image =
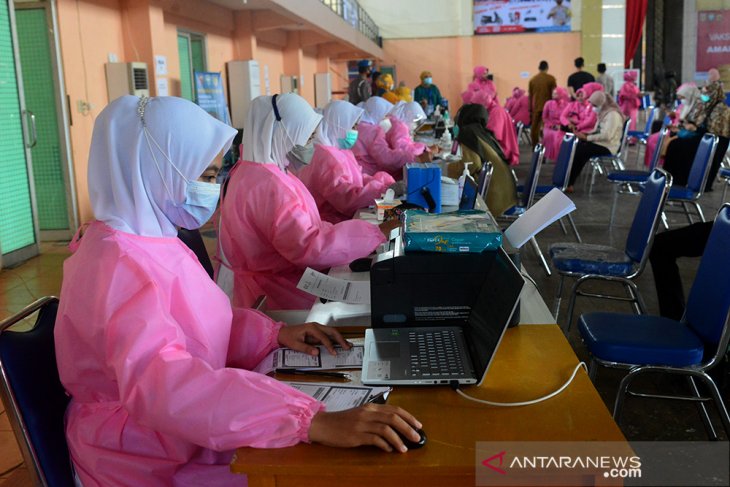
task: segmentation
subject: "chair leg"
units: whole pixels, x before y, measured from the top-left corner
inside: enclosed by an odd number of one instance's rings
[[[582,243],[582,240],[574,221],[572,214],[568,214],[567,216],[570,226],[571,226],[576,238],[577,243]]]
[[[661,219],[662,223],[665,229],[665,230],[669,230],[669,226],[667,217],[665,212],[663,211],[662,210]]]
[[[625,281],[624,285],[628,291],[630,297],[634,300],[632,304],[636,313],[640,315],[646,314],[646,306],[640,293],[637,285],[632,281]]]
[[[623,405],[628,388],[635,375],[641,369],[632,369],[621,381],[617,390],[617,393],[614,405],[613,416],[614,420],[617,424],[620,422]]]
[[[565,276],[561,274],[557,292],[556,297],[554,303],[554,316],[557,324],[561,300],[564,283]]]
[[[541,264],[547,276],[551,276],[552,272],[540,247],[535,237],[530,238],[530,242],[534,250],[541,262]]]
[[[700,218],[701,222],[706,222],[706,220],[700,205],[697,201],[694,201],[693,203]]]
[[[690,212],[686,202],[683,201],[682,204],[683,209],[686,216],[690,225],[693,224],[693,220],[692,217],[691,212]]]
[[[612,228],[614,223],[615,215],[615,209],[617,204],[619,193],[620,186],[617,186],[614,193],[613,198],[610,215],[609,228]]]
[[[696,403],[701,418],[709,437],[711,441],[715,441],[718,439],[717,434],[709,416],[705,403],[701,400]],[[694,396],[698,398],[702,397],[693,376],[687,376],[687,380]]]
[[[724,185],[722,197],[721,201],[723,202],[726,201],[726,195],[728,187],[729,185],[730,187],[730,180],[727,180]]]
[[[596,377],[597,373],[598,364],[596,360],[592,357],[589,363],[588,370],[588,374],[591,381],[595,384]]]
[[[704,373],[701,377],[704,381],[709,390],[710,393],[714,400],[727,435],[730,436],[730,415],[726,406],[714,381],[711,377]]]
[[[564,223],[563,218],[560,218],[558,221],[562,230],[565,235],[567,235],[567,229]]]
[[[567,337],[572,325],[574,311],[575,305],[577,298],[577,292],[579,288],[583,281],[579,278],[573,285],[570,292],[568,308],[567,313],[567,323],[565,329],[565,334]]]

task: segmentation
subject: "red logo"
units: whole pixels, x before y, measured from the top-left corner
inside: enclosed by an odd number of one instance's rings
[[[500,474],[504,475],[508,472],[500,468],[503,464],[505,454],[506,456],[506,451],[501,451],[501,452],[488,458],[482,462],[482,466],[483,465],[491,469]],[[495,460],[499,458],[499,467],[495,466],[490,463]]]

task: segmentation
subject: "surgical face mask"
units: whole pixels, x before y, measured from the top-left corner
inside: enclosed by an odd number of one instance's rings
[[[595,106],[592,106],[592,111],[597,114],[600,112],[600,108]]]
[[[710,101],[710,96],[706,94],[701,94],[700,98],[702,102],[706,103]]]
[[[357,140],[358,136],[358,131],[353,129],[347,131],[345,137],[337,139],[338,144],[341,149],[351,149],[355,144]]]
[[[383,129],[383,131],[387,133],[390,129],[392,126],[391,122],[387,117],[379,122],[379,126]]]
[[[199,228],[210,219],[216,209],[220,194],[220,184],[189,180],[172,161],[150,134],[147,128],[143,126],[144,134],[156,168],[167,193],[169,197],[169,201],[165,203],[163,210],[167,217],[174,225],[191,230]],[[185,199],[182,203],[175,203],[173,194],[168,185],[156,158],[152,143],[156,146],[158,151],[164,155],[170,165],[186,182]]]
[[[423,81],[425,85],[431,85],[432,83],[432,77],[425,77]]]
[[[294,163],[296,165],[308,165],[311,161],[314,151],[314,146],[312,142],[308,142],[307,144],[302,146],[298,144],[293,147],[287,156],[290,162]]]

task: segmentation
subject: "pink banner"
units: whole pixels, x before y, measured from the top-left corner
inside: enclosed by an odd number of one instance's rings
[[[698,28],[696,72],[705,72],[712,68],[719,68],[724,65],[730,65],[730,10],[720,10],[716,11],[704,11],[698,12]]]

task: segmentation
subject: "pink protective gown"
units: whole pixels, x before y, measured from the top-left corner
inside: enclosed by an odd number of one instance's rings
[[[585,133],[590,133],[594,131],[597,123],[597,116],[588,102],[587,102],[587,95],[584,99],[580,99],[567,103],[560,116],[560,123],[564,126],[575,125],[577,131]],[[580,89],[579,92],[584,89]]]
[[[384,171],[392,175],[398,179],[404,165],[415,160],[411,150],[398,149],[394,149],[390,147],[386,139],[386,135],[382,128],[378,125],[365,122],[358,123],[358,139],[352,151],[364,174],[373,175],[380,171]]]
[[[512,117],[517,122],[522,122],[526,127],[530,126],[531,120],[529,102],[529,97],[525,95],[525,91],[519,88],[515,88],[515,98],[511,109],[507,110]]]
[[[516,135],[516,132],[510,116],[503,107],[502,107],[493,99],[487,108],[489,112],[489,119],[486,127],[493,132],[503,150],[507,161],[512,165],[519,165],[519,146]]]
[[[221,207],[222,216],[219,240],[234,275],[233,305],[250,307],[260,295],[267,295],[267,306],[271,309],[309,309],[315,301],[315,297],[295,288],[307,266],[321,271],[337,265],[343,265],[369,254],[386,239],[377,226],[361,220],[344,221],[335,225],[321,220],[315,200],[302,182],[294,176],[279,169],[276,165],[239,161],[232,171],[229,188]]]
[[[543,142],[545,149],[545,158],[552,161],[557,159],[561,142],[565,132],[560,130],[561,122],[560,118],[563,111],[568,104],[569,94],[565,88],[558,87],[554,90],[554,98],[545,103],[543,110]]]
[[[647,167],[650,165],[652,158],[657,146],[661,130],[650,135],[647,140],[646,144],[644,162]],[[679,118],[677,114],[681,112],[682,106],[680,105],[675,112],[669,113],[670,121],[669,126],[677,126],[679,123]],[[661,156],[658,162],[659,167],[663,166],[663,159]]]
[[[76,470],[84,486],[201,485],[239,485],[245,480],[230,473],[229,466],[234,448],[245,446],[265,448],[290,446],[307,440],[311,419],[322,407],[317,401],[269,377],[246,370],[255,367],[277,344],[279,325],[254,310],[231,308],[227,297],[207,275],[192,252],[176,237],[160,238],[145,237],[117,231],[98,221],[89,226],[76,252],[64,263],[64,276],[55,332],[58,365],[62,383],[72,397],[67,413],[67,439]]]
[[[636,130],[636,123],[638,111],[641,104],[640,97],[640,89],[635,85],[636,77],[636,72],[626,72],[624,75],[625,82],[622,86],[618,93],[619,103],[623,114],[630,119],[630,130]]]
[[[379,198],[395,181],[390,175],[384,172],[378,172],[373,176],[364,174],[351,151],[323,145],[317,143],[312,162],[297,173],[297,177],[303,182],[316,202],[322,220],[332,223],[338,223],[352,218],[358,209],[365,208],[374,203],[374,199]]]
[[[245,484],[245,478],[228,472],[233,449],[241,446],[283,447],[307,440],[311,419],[322,407],[317,401],[272,379],[250,371],[277,343],[280,325],[254,310],[232,309],[226,296],[211,280],[195,256],[177,237],[176,224],[198,229],[213,209],[217,186],[194,182],[220,152],[229,146],[236,132],[192,103],[177,97],[142,98],[126,95],[110,103],[96,118],[90,151],[88,175],[91,204],[96,218],[66,261],[55,328],[55,346],[60,379],[71,398],[66,414],[66,438],[77,475],[85,487],[232,485]],[[193,187],[212,196],[192,207],[186,203]]]
[[[424,152],[427,148],[426,144],[416,142],[412,139],[408,125],[396,117],[390,117],[391,123],[392,124],[391,128],[386,134],[386,140],[390,148],[397,150],[405,150],[410,153],[413,160]]]

